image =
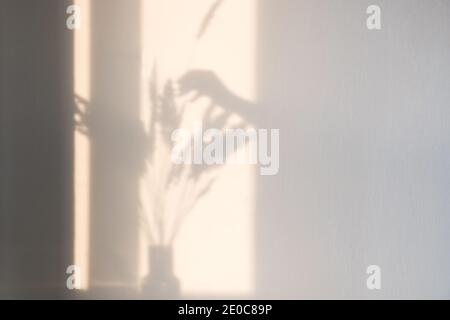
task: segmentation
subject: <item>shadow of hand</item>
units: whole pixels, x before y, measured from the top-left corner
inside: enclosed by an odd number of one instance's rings
[[[179,95],[184,96],[190,93],[194,92],[195,96],[190,101],[194,101],[203,96],[205,96],[213,100],[222,100],[225,96],[231,95],[229,91],[219,78],[214,72],[207,70],[194,70],[188,72],[181,77],[178,81],[179,89]]]

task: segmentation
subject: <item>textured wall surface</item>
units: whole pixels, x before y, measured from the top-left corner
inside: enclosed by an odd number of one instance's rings
[[[450,292],[450,103],[450,1],[290,1],[284,0],[260,2],[258,74],[259,92],[265,114],[281,129],[280,154],[280,173],[276,177],[260,179],[258,186],[258,276],[257,285],[262,296],[307,298],[450,298]],[[366,267],[372,264],[380,266],[382,273],[382,290],[369,291],[366,287]],[[366,7],[374,3],[381,7],[382,30],[369,31],[366,27]]]
[[[174,269],[181,286],[181,297],[392,299],[427,298],[450,299],[450,0],[253,0],[195,1],[195,5],[183,0],[104,0],[78,1],[89,9],[90,21],[76,37],[66,27],[68,0],[1,0],[0,5],[0,191],[0,297],[64,297],[68,265],[74,263],[74,252],[86,261],[80,274],[88,280],[81,297],[93,298],[161,297],[159,292],[140,293],[141,285],[154,265],[163,272],[149,279],[157,283]],[[279,173],[262,177],[254,167],[219,166],[213,186],[195,198],[185,211],[177,208],[186,193],[171,195],[171,188],[188,176],[187,194],[201,184],[199,177],[210,169],[198,166],[183,177],[177,167],[171,173],[171,183],[157,183],[162,171],[158,167],[149,175],[149,167],[159,161],[163,169],[172,166],[167,152],[171,146],[157,147],[150,123],[157,122],[166,142],[180,123],[190,125],[207,114],[210,107],[219,116],[205,125],[215,125],[232,113],[238,125],[280,130]],[[74,227],[78,190],[74,190],[74,131],[85,136],[89,156],[83,165],[91,171],[79,189],[86,191],[85,221]],[[163,218],[157,220],[158,237],[152,237],[146,216],[166,217],[165,210],[172,205],[176,215],[190,215],[176,240],[167,235]],[[84,108],[75,126],[73,88],[80,73],[91,96],[74,99]],[[381,30],[368,30],[366,8],[372,4],[381,7]],[[366,268],[374,264],[381,268],[381,290],[368,290]],[[197,90],[198,96],[190,100],[179,95],[180,77],[191,75],[187,96]],[[182,105],[186,105],[187,115],[169,109]],[[159,252],[162,261],[152,260],[150,252]],[[80,62],[80,70],[74,70],[73,60]],[[77,248],[75,237],[84,245]]]

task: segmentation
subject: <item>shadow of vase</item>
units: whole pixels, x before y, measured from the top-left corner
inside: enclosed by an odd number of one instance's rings
[[[175,275],[173,271],[173,249],[169,246],[162,246],[150,246],[149,251],[149,273],[144,280],[142,291],[144,297],[148,299],[176,299],[180,298],[180,286],[178,278]]]

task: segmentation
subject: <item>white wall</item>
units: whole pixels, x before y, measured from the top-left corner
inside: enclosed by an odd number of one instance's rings
[[[257,240],[260,245],[257,255],[259,293],[261,297],[316,298],[448,298],[450,279],[450,202],[448,194],[450,185],[450,125],[449,121],[450,49],[449,41],[450,3],[442,1],[285,1],[264,1],[260,2],[259,57],[259,93],[268,119],[281,128],[281,152],[280,173],[276,178],[259,178]],[[366,30],[366,7],[377,3],[382,8],[382,28],[379,32]],[[366,290],[366,267],[372,264],[380,265],[382,272],[382,291]]]

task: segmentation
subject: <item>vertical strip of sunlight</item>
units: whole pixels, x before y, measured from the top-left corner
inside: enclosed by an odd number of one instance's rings
[[[89,211],[90,173],[90,147],[89,138],[84,134],[75,129],[74,136],[74,212],[75,216],[74,223],[75,232],[74,247],[74,262],[81,270],[81,289],[87,289],[88,285],[89,257]],[[81,8],[81,28],[74,30],[74,94],[81,99],[76,102],[79,109],[84,113],[87,107],[86,103],[79,101],[82,100],[88,103],[90,99],[90,0],[75,0],[73,3]]]
[[[142,0],[142,75],[142,121],[149,123],[149,81],[152,75],[152,69],[156,65],[160,93],[169,79],[176,85],[178,79],[189,71],[198,70],[212,71],[235,95],[254,103],[256,98],[255,61],[257,0],[198,0],[194,1],[176,0]],[[183,297],[250,297],[254,292],[254,176],[256,172],[254,165],[225,165],[214,169],[215,181],[209,192],[197,201],[190,210],[173,245],[175,275],[179,278]],[[161,191],[168,217],[182,213],[177,206],[182,198],[176,185],[164,190],[156,190],[154,175],[147,175],[142,182],[141,196],[145,214],[150,215],[154,214],[150,194]],[[181,127],[191,129],[194,122],[202,121],[211,101],[205,96],[194,102],[189,102],[183,113]],[[167,152],[156,144],[154,153],[163,167],[167,161],[161,153]],[[147,250],[142,251],[142,273],[146,274]],[[219,115],[225,106],[217,105],[215,110]],[[178,97],[177,103],[181,104],[188,99]],[[239,123],[240,119],[238,114],[231,125]],[[198,180],[190,187],[195,188]]]

